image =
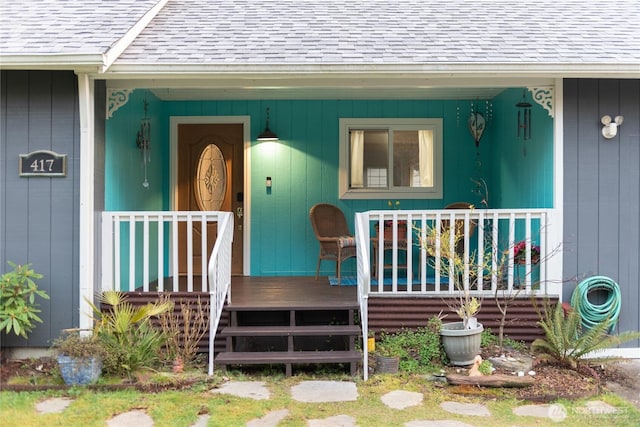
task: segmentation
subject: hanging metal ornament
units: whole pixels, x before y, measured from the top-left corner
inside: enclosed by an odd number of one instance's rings
[[[518,121],[517,136],[521,137],[525,140],[531,139],[531,106],[533,105],[526,100],[526,90],[523,90],[522,99],[516,104],[517,110],[518,108],[517,117]]]
[[[148,104],[145,93],[144,106],[144,116],[140,124],[140,129],[137,133],[136,141],[136,145],[141,152],[142,166],[144,169],[144,176],[143,187],[148,189],[149,185],[147,175],[147,167],[151,160],[150,154],[151,148],[150,149],[151,142],[150,138],[151,130],[151,126],[150,119],[147,115]]]
[[[476,149],[478,149],[480,140],[481,139],[486,127],[486,123],[485,118],[481,113],[476,110],[472,108],[472,112],[468,119],[468,126],[471,134],[474,139],[475,143]]]

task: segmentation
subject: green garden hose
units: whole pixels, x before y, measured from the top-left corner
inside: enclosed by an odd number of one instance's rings
[[[620,311],[621,301],[621,296],[619,286],[616,282],[609,278],[604,276],[593,276],[582,281],[574,291],[571,300],[571,304],[581,315],[583,327],[590,328],[608,319],[610,320],[610,331],[614,328],[617,322]],[[607,291],[607,299],[601,304],[594,304],[588,299],[588,295],[592,292],[601,290]]]

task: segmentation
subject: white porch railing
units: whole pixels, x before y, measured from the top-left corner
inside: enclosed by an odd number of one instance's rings
[[[561,260],[553,256],[558,250],[549,238],[552,210],[540,209],[523,210],[489,209],[452,210],[405,211],[371,211],[356,215],[356,233],[360,233],[358,243],[374,242],[377,248],[385,248],[375,253],[373,277],[359,276],[364,269],[360,264],[369,264],[372,260],[359,251],[358,260],[358,281],[371,295],[444,295],[457,293],[457,289],[449,284],[450,272],[440,270],[441,263],[433,259],[450,256],[442,252],[439,238],[432,242],[429,251],[419,243],[427,229],[442,230],[442,222],[463,224],[463,243],[465,268],[462,280],[465,290],[481,294],[494,293],[498,287],[510,290],[516,288],[525,294],[541,294],[559,295],[560,285],[551,280],[548,274],[550,265],[555,268]],[[520,242],[525,242],[525,261],[522,266],[515,263],[513,247]],[[532,263],[531,250],[533,246],[539,247],[540,255],[538,263]],[[393,231],[385,238],[383,233],[372,232],[374,225],[380,230],[386,228]],[[489,256],[490,266],[482,265],[482,260]],[[406,230],[398,231],[401,224],[408,224]],[[450,234],[451,242],[448,246],[453,247],[454,235]],[[468,233],[474,226],[476,232]],[[476,278],[475,283],[471,283],[472,276]],[[428,251],[436,256],[430,257]]]
[[[561,295],[561,281],[556,276],[561,270],[562,258],[556,255],[560,248],[553,236],[553,210],[541,209],[487,209],[407,211],[389,210],[355,213],[355,229],[357,248],[358,297],[361,311],[364,375],[365,381],[368,376],[368,313],[367,302],[370,295],[386,297],[403,296],[449,296],[461,291],[448,281],[453,272],[440,270],[441,264],[436,259],[450,256],[441,251],[440,231],[445,220],[448,224],[462,224],[464,271],[462,279],[463,288],[471,294],[482,295],[493,294],[497,291],[527,295],[541,294],[557,296]],[[524,242],[525,254],[523,265],[517,265],[514,258],[514,246],[519,242]],[[433,246],[428,250],[420,244],[421,239],[426,241],[426,229],[435,230],[437,237],[429,243]],[[539,246],[539,260],[532,262],[532,246]],[[370,250],[373,245],[378,249],[375,253],[376,260],[371,259]],[[385,226],[391,231],[385,239],[384,232],[377,232],[372,230],[385,230]],[[453,248],[453,234],[449,233],[450,242],[447,246]],[[399,231],[399,224],[407,224],[406,231]],[[489,258],[490,267],[481,260]],[[373,261],[375,272],[371,267]]]
[[[230,302],[231,296],[231,261],[234,221],[233,212],[168,211],[152,212],[134,211],[130,212],[102,212],[102,290],[143,291],[180,291],[180,251],[184,257],[186,280],[186,291],[191,292],[198,291],[210,293],[209,375],[213,375],[213,361],[215,336],[225,301]],[[209,243],[215,236],[208,236],[208,225],[212,223],[218,224],[212,251],[208,254]],[[198,274],[193,262],[194,247],[198,240],[201,256]],[[199,274],[200,284],[199,289],[194,289],[194,279]],[[182,228],[184,242],[179,244],[179,228]],[[169,274],[171,278],[169,286],[165,286],[164,277]],[[150,284],[154,280],[157,284],[156,289],[150,289]]]
[[[216,236],[209,236],[207,224],[215,223],[222,224],[222,219],[232,214],[228,212],[206,211],[130,211],[126,212],[102,212],[102,290],[149,291],[149,284],[155,281],[157,285],[154,291],[180,291],[180,268],[187,285],[181,290],[208,292],[207,266],[209,261],[209,251]],[[196,244],[201,254],[198,265],[194,265],[194,256]],[[194,287],[196,277],[200,280],[199,290]],[[182,256],[184,265],[179,265]]]

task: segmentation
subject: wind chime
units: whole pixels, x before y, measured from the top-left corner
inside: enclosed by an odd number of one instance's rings
[[[141,120],[140,129],[137,133],[136,144],[141,151],[142,166],[144,169],[144,176],[143,187],[148,189],[149,185],[147,177],[147,167],[150,162],[150,120],[147,116],[148,104],[145,94],[144,105],[144,116]]]
[[[533,105],[526,100],[526,89],[524,89],[521,100],[516,104],[517,110],[517,137],[521,138],[525,141],[531,139],[531,106]],[[526,147],[523,143],[523,155],[527,156],[526,155]]]

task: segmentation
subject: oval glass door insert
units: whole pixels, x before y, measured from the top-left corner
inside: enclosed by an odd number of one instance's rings
[[[220,209],[224,200],[226,192],[226,165],[225,160],[221,151],[215,144],[208,144],[201,152],[197,168],[195,187],[195,195],[197,204],[202,211],[215,211]]]

